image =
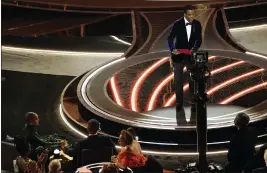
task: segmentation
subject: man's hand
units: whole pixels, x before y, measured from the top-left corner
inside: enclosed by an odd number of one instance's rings
[[[172,54],[177,55],[181,53],[176,49],[173,49]]]

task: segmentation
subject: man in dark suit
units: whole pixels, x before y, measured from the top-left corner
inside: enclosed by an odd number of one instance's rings
[[[97,120],[93,119],[92,119],[88,121],[88,123],[87,130],[89,134],[87,138],[78,142],[75,146],[73,151],[74,161],[75,162],[79,165],[76,166],[82,166],[81,163],[82,150],[85,149],[92,149],[90,150],[99,149],[97,150],[104,148],[109,147],[113,148],[113,152],[116,153],[116,150],[115,145],[109,136],[106,136],[98,134],[98,132],[100,129],[100,124]]]
[[[186,124],[186,121],[183,106],[183,90],[184,78],[183,69],[185,65],[188,71],[192,65],[190,61],[190,56],[180,53],[179,49],[198,50],[202,43],[202,27],[199,21],[194,19],[194,10],[192,6],[189,5],[184,7],[184,17],[179,20],[175,22],[170,33],[168,37],[168,45],[171,52],[171,57],[170,64],[174,71],[174,79],[176,94],[176,113],[177,121],[178,125]],[[192,103],[191,112],[192,114],[190,122],[195,124],[196,118],[192,116],[195,115],[196,109]],[[193,82],[189,78],[189,90],[192,94],[194,89]],[[175,44],[174,42],[175,39]]]
[[[40,122],[38,114],[34,112],[27,112],[25,117],[26,121],[26,122],[24,130],[25,136],[26,137],[28,141],[31,146],[31,151],[30,158],[34,160],[38,159],[37,158],[37,148],[44,148],[46,145],[46,143],[44,139],[39,135],[38,130],[39,126],[39,122]]]
[[[246,126],[249,124],[249,116],[244,113],[239,113],[236,117],[234,121],[235,125],[237,128],[237,132],[233,135],[231,140],[230,141],[227,157],[228,162],[225,167],[225,172],[240,172],[240,173],[245,170],[246,166],[251,162],[255,153],[255,146],[257,138],[257,137],[253,131]]]

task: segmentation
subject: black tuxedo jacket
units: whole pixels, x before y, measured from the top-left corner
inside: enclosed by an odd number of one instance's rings
[[[228,162],[236,166],[243,166],[249,162],[253,157],[255,153],[255,146],[257,138],[255,130],[253,129],[244,128],[239,130],[233,135],[231,140],[230,141],[229,148],[227,156],[228,160]]]
[[[109,136],[106,136],[98,134],[97,135],[93,135],[89,136],[85,139],[81,140],[82,141],[77,142],[74,148],[73,155],[76,162],[77,162],[77,157],[80,158],[81,158],[83,148],[84,149],[91,149],[91,150],[95,149],[99,149],[107,147],[112,147],[113,149],[114,154],[118,153],[116,151],[115,145]]]
[[[202,43],[202,27],[199,21],[195,20],[193,20],[191,29],[191,33],[189,41],[188,42],[186,27],[184,17],[179,20],[175,22],[167,39],[169,48],[172,53],[173,49],[188,49],[190,50],[194,48],[194,49],[198,50]],[[171,57],[174,62],[180,62],[186,57],[182,54],[176,55],[171,54],[173,55]],[[174,40],[176,40],[175,44],[174,41]]]

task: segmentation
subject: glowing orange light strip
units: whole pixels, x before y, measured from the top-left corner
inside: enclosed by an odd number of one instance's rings
[[[140,77],[139,77],[135,83],[131,92],[131,109],[134,111],[138,112],[138,102],[137,104],[138,96],[139,92],[142,85],[146,78],[156,69],[161,65],[168,61],[169,59],[169,57],[166,57],[159,60],[154,63],[142,73]]]
[[[122,100],[120,97],[120,96],[117,85],[115,75],[110,79],[111,90],[116,103],[121,106],[124,107]]]
[[[226,86],[227,86],[235,82],[250,76],[264,71],[264,69],[257,69],[259,70],[254,70],[250,72],[246,73],[231,79],[221,83],[222,84],[219,84],[216,86],[208,90],[207,93],[208,95],[212,95],[215,92]]]
[[[245,63],[244,61],[239,61],[234,63],[233,63],[226,66],[224,66],[220,68],[216,69],[211,72],[211,75],[215,75],[214,74],[222,72],[227,70],[235,66]],[[175,101],[176,97],[176,96],[174,93],[171,97],[170,95],[170,98],[169,98],[164,106],[165,107],[171,106]]]
[[[261,89],[267,87],[267,82],[263,82],[265,83],[258,84],[248,88],[239,92],[234,94],[220,102],[218,103],[221,104],[227,104],[245,95],[250,93]]]
[[[154,109],[155,108],[156,100],[157,99],[159,95],[161,90],[174,78],[174,74],[173,72],[166,77],[160,82],[159,83],[155,88],[152,93],[150,98],[148,102],[148,107],[147,105],[146,111],[149,111]],[[210,58],[209,56],[209,60],[212,60],[216,58],[215,56],[211,56]],[[184,73],[185,71],[186,67],[185,69],[184,67]]]

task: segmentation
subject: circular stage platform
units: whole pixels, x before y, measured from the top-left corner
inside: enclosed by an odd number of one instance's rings
[[[177,126],[175,114],[173,108],[176,100],[172,85],[173,75],[168,62],[170,53],[166,48],[166,40],[170,29],[166,28],[161,34],[161,37],[151,45],[144,44],[149,50],[138,56],[139,51],[135,52],[134,56],[124,57],[120,57],[93,69],[72,81],[66,88],[63,94],[62,105],[62,111],[67,119],[68,123],[72,125],[72,129],[83,137],[86,137],[86,123],[89,119],[94,118],[100,121],[102,133],[110,135],[116,143],[121,130],[130,127],[134,127],[140,140],[143,150],[152,153],[156,150],[159,152],[170,151],[164,153],[167,154],[189,152],[196,154],[197,135],[195,125]],[[218,153],[219,150],[226,148],[233,133],[236,130],[233,125],[233,119],[239,112],[243,112],[249,115],[251,120],[250,127],[255,128],[258,132],[258,144],[262,144],[266,139],[267,113],[267,74],[265,69],[267,69],[267,56],[247,51],[244,49],[238,49],[229,44],[219,35],[215,24],[216,14],[216,10],[205,13],[207,20],[205,26],[204,38],[205,42],[201,47],[209,52],[209,62],[211,73],[211,77],[207,84],[207,93],[209,97],[208,108],[208,133],[207,137],[209,153]],[[188,85],[186,80],[184,84],[185,106],[188,96]],[[154,43],[162,45],[160,50],[152,50]],[[188,119],[189,112],[189,108],[185,107],[185,111]],[[66,95],[70,97],[64,97]]]
[[[168,58],[158,58],[167,56],[168,52],[165,52],[153,53],[134,57],[127,59],[122,58],[115,60],[88,73],[83,77],[79,84],[77,91],[79,99],[83,106],[103,118],[118,123],[130,126],[146,128],[172,130],[177,129],[177,125],[174,123],[167,117],[144,113],[145,106],[150,104],[143,101],[144,97],[151,100],[148,90],[157,87],[155,83],[159,82],[166,79],[154,79],[154,81],[150,83],[148,82],[151,78],[147,77],[147,82],[141,81],[148,84],[139,86],[135,90],[137,82],[141,83],[139,79],[142,75],[140,72],[136,74],[126,73],[127,68],[133,71],[137,68],[145,63],[151,63],[144,67],[149,68],[159,62],[164,64],[164,61],[168,62]],[[215,66],[212,70],[213,76],[213,80],[209,85],[208,93],[213,96],[211,104],[222,104],[226,106],[220,106],[219,112],[215,115],[224,116],[226,120],[230,117],[226,114],[232,115],[229,121],[217,122],[214,121],[209,123],[208,128],[216,128],[225,127],[233,125],[233,117],[236,116],[237,112],[242,112],[241,108],[239,108],[244,106],[227,106],[226,104],[230,103],[245,95],[247,95],[262,89],[265,93],[266,82],[262,83],[261,78],[267,78],[264,71],[251,64],[251,62],[240,61],[233,59],[225,58],[227,53],[230,56],[241,56],[245,59],[251,59],[250,55],[237,52],[231,52],[219,50],[210,50],[208,51],[214,55],[209,58],[214,60],[209,62]],[[250,114],[253,121],[261,120],[262,114],[267,109],[262,106],[260,106],[263,110],[256,109],[267,96],[262,96],[261,100],[254,100],[254,105],[243,109],[243,112]],[[121,87],[115,86],[112,94],[109,95],[107,88],[110,79],[110,86],[115,85],[113,76],[115,73],[117,77],[121,74],[128,77],[121,79],[124,82]],[[118,101],[121,96],[125,95],[124,97],[128,98],[130,106],[123,105],[122,100]],[[260,83],[260,85],[253,85],[254,88],[246,87],[244,83],[251,83],[256,81]],[[245,72],[245,78],[243,74],[245,68],[254,72],[250,75]],[[143,111],[141,112],[136,109],[137,105],[143,106]],[[153,101],[157,103],[162,102],[159,95],[157,100]],[[208,117],[213,116],[212,113],[217,111],[208,112]],[[169,100],[175,101],[171,95]],[[160,72],[165,73],[161,68],[158,73]],[[113,95],[114,97],[114,101],[110,100]],[[213,111],[219,107],[219,105],[215,108],[212,108]],[[171,106],[166,104],[161,107]],[[215,96],[215,90],[219,93]],[[228,109],[222,111],[223,107]],[[139,78],[135,81],[135,76]],[[142,92],[140,87],[142,87],[144,91]],[[119,95],[119,90],[123,94]],[[165,71],[169,71],[165,67]],[[245,88],[243,91],[241,87]],[[166,123],[159,123],[163,121]],[[151,76],[155,78],[152,74]],[[236,91],[241,89],[241,91]]]
[[[162,152],[166,154],[171,151],[179,155],[184,152],[196,152],[197,136],[195,124],[177,126],[174,109],[172,104],[166,105],[166,103],[175,103],[175,98],[173,99],[173,93],[168,93],[167,100],[173,100],[163,102],[164,88],[160,89],[157,99],[153,98],[149,91],[157,88],[156,84],[162,82],[170,71],[163,67],[158,67],[159,72],[156,75],[165,71],[165,74],[155,81],[151,82],[156,77],[151,73],[149,78],[147,75],[145,80],[138,82],[144,73],[143,71],[160,62],[162,66],[167,65],[167,69],[169,68],[168,63],[167,51],[133,57],[128,59],[120,58],[98,67],[75,79],[67,86],[63,94],[70,95],[76,87],[78,100],[72,101],[63,100],[63,116],[66,116],[66,122],[71,123],[73,130],[84,137],[86,137],[86,123],[89,119],[94,118],[100,121],[102,133],[110,136],[116,142],[117,142],[120,131],[129,127],[135,128],[141,144],[145,151],[153,151]],[[258,144],[261,144],[266,138],[267,97],[266,90],[267,83],[262,82],[262,79],[267,79],[266,72],[257,66],[259,66],[263,68],[265,64],[262,59],[252,64],[250,55],[237,52],[218,51],[210,50],[213,56],[210,56],[210,62],[213,66],[213,81],[208,84],[207,92],[210,92],[210,100],[207,111],[208,119],[208,134],[207,139],[209,152],[216,152],[223,148],[226,148],[232,134],[235,130],[233,123],[234,117],[240,112],[245,112],[250,116],[252,128],[256,128],[258,132]],[[231,55],[233,57],[242,55],[243,61],[231,58],[225,58]],[[185,112],[188,119],[189,117],[189,109],[185,100]],[[245,99],[250,101],[250,105],[242,105]],[[156,104],[149,108],[151,98]],[[120,78],[120,74],[125,76],[125,78]],[[72,106],[74,102],[78,105]],[[257,100],[253,99],[257,95]],[[249,74],[247,71],[253,71]],[[136,83],[140,85],[136,87]],[[187,93],[185,89],[185,97]],[[117,80],[121,79],[123,82]]]
[[[245,108],[237,106],[229,105],[208,104],[207,107],[207,121],[208,129],[213,128],[225,127],[224,124],[227,123],[233,123],[235,117],[238,112],[242,112],[246,109]],[[173,126],[177,125],[177,129],[179,129],[180,125],[176,124],[176,111],[175,107],[168,107],[164,108],[159,108],[145,113],[152,116],[151,117],[149,116],[147,117],[147,121],[155,121],[157,120],[152,117],[155,117],[160,119],[162,119],[157,121],[157,123],[165,123],[171,125],[169,126]],[[189,123],[191,118],[197,118],[195,117],[191,117],[195,115],[191,113],[190,106],[185,106],[184,109],[186,120]],[[195,128],[194,124],[193,126],[188,125],[187,128]],[[251,118],[253,117],[252,115]]]
[[[150,151],[154,148],[161,152],[168,151],[178,152],[183,151],[189,152],[196,151],[197,136],[195,124],[190,124],[181,126],[177,126],[174,108],[171,104],[167,106],[162,100],[164,93],[162,88],[154,102],[157,103],[149,110],[149,104],[146,100],[151,100],[153,94],[149,90],[158,87],[154,85],[166,79],[157,79],[157,82],[148,82],[155,77],[151,72],[150,77],[146,77],[147,82],[143,81],[143,85],[137,93],[135,86],[138,82],[138,78],[142,77],[143,71],[149,68],[159,61],[164,61],[167,66],[168,59],[167,52],[154,53],[133,57],[128,59],[120,58],[98,67],[79,77],[73,80],[64,92],[69,94],[72,93],[74,88],[77,88],[78,105],[69,110],[73,101],[63,101],[63,111],[69,122],[72,122],[73,129],[83,136],[86,137],[86,123],[89,119],[94,118],[100,121],[102,133],[109,135],[117,142],[120,131],[129,127],[135,128],[141,144],[144,149]],[[210,152],[214,152],[226,147],[229,142],[231,135],[235,130],[233,123],[235,116],[240,112],[245,112],[250,116],[252,129],[256,127],[259,135],[258,144],[265,140],[267,123],[266,119],[267,107],[265,83],[261,84],[262,88],[252,88],[259,83],[262,83],[261,79],[266,79],[266,74],[258,66],[258,64],[265,64],[256,61],[255,65],[250,62],[242,61],[230,58],[226,58],[227,51],[210,50],[212,54],[210,63],[214,66],[212,70],[216,72],[213,76],[214,81],[208,84],[208,92],[212,93],[207,111],[208,119],[208,148]],[[251,59],[251,55],[235,52],[229,52],[235,55],[243,56],[243,58]],[[189,108],[185,100],[185,111],[187,120],[190,116]],[[250,105],[242,105],[242,97],[247,100],[251,99]],[[144,67],[137,72],[139,73],[126,73],[127,70],[132,72],[140,66]],[[256,100],[252,100],[255,93],[262,96]],[[119,82],[120,75],[126,75],[123,79],[124,83]],[[132,102],[139,110],[132,110]],[[168,75],[169,71],[165,67],[165,72],[164,76]],[[137,97],[137,103],[132,98],[132,92],[134,97]],[[158,67],[160,72],[164,72],[164,68]],[[168,98],[173,98],[172,93],[169,93]],[[257,71],[251,74],[245,71]],[[240,102],[233,102],[240,98]],[[231,80],[235,78],[235,81],[225,82]],[[112,85],[116,92],[112,91]],[[246,77],[242,77],[244,72]],[[229,89],[228,84],[232,84]],[[166,57],[165,59],[158,57]],[[221,85],[222,81],[225,84]],[[145,87],[151,85],[150,87]]]

